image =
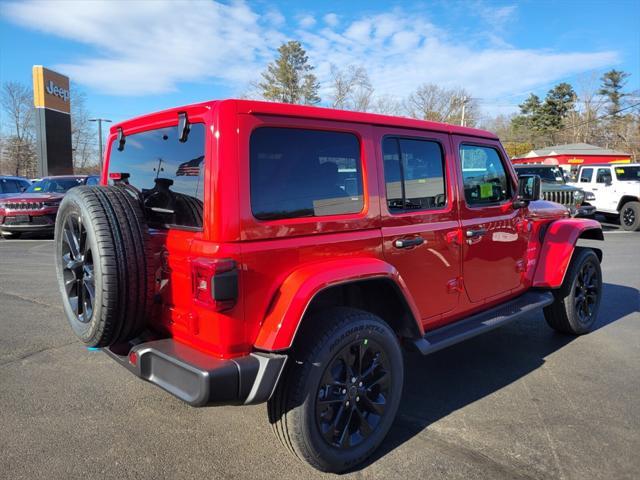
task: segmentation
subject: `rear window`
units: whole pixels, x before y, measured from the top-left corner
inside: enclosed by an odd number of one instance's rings
[[[145,204],[145,212],[150,223],[157,227],[187,227],[202,228],[204,189],[204,166],[205,128],[203,123],[190,124],[190,131],[186,142],[180,142],[178,138],[178,127],[176,126],[142,132],[134,135],[126,136],[123,151],[118,151],[118,139],[113,141],[109,162],[109,173],[128,173],[128,183],[142,192]]]
[[[363,190],[359,139],[351,133],[274,127],[263,127],[255,130],[250,137],[250,162],[251,208],[255,217],[262,220],[347,214],[360,212],[363,207]]]

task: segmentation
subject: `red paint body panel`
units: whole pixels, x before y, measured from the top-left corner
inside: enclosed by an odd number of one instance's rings
[[[542,246],[539,259],[533,280],[533,286],[543,288],[558,288],[562,283],[578,238],[587,230],[594,230],[601,233],[601,227],[598,221],[588,219],[560,219],[550,224],[546,232]]]
[[[273,305],[269,310],[255,343],[256,348],[268,350],[282,350],[290,347],[297,329],[311,299],[324,288],[346,282],[372,278],[388,278],[398,285],[402,293],[409,299],[411,298],[407,288],[397,270],[389,264],[376,258],[349,258],[349,259],[320,262],[300,268],[287,277],[276,294]],[[417,318],[418,312],[414,304],[409,305]]]
[[[162,301],[156,307],[154,328],[177,340],[217,357],[228,358],[247,354],[255,349],[279,351],[291,346],[303,315],[314,296],[328,286],[369,278],[386,278],[395,283],[404,296],[420,332],[441,326],[514,297],[533,285],[556,284],[550,269],[540,265],[568,263],[575,240],[587,228],[596,228],[590,221],[564,220],[566,209],[547,202],[533,202],[528,209],[514,209],[511,201],[496,207],[468,208],[460,197],[462,185],[458,148],[461,141],[495,147],[507,159],[496,137],[489,132],[455,126],[387,116],[266,102],[226,100],[186,106],[140,117],[112,126],[106,152],[102,182],[107,184],[110,152],[121,128],[125,136],[143,131],[177,125],[179,112],[186,112],[191,123],[205,123],[204,224],[202,230],[172,228],[151,231],[157,269],[155,286]],[[359,139],[362,163],[364,204],[360,213],[261,221],[252,216],[250,197],[249,141],[252,130],[264,126],[299,128],[350,132]],[[446,157],[447,206],[440,210],[391,214],[387,208],[381,142],[384,135],[398,135],[438,140]],[[221,313],[194,299],[191,264],[195,261],[233,260],[238,268],[238,298],[234,307]],[[490,235],[476,244],[467,244],[462,230],[475,226],[486,228]],[[420,235],[427,241],[422,246],[401,250],[394,248],[395,240]],[[554,242],[541,244],[539,230],[552,221],[546,236]],[[515,188],[517,178],[508,162],[506,166]]]

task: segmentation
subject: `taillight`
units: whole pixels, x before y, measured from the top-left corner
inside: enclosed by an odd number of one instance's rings
[[[198,258],[192,261],[192,288],[194,300],[196,302],[220,312],[234,308],[238,295],[238,273],[235,261],[230,259],[221,259],[215,260]]]

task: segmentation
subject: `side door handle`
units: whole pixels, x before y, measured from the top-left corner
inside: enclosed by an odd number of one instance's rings
[[[470,238],[474,238],[482,236],[486,234],[487,232],[488,231],[484,228],[480,228],[480,229],[471,230],[467,230],[466,233],[466,237],[470,239]]]
[[[397,248],[408,248],[410,247],[422,245],[424,243],[424,239],[422,237],[418,236],[416,237],[405,239],[398,239],[394,241],[394,246]]]

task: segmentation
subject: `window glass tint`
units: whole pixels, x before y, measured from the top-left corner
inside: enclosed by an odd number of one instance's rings
[[[617,179],[621,181],[640,181],[640,166],[629,166],[627,167],[615,167],[615,171]]]
[[[585,183],[590,183],[592,180],[593,173],[593,169],[591,168],[586,168],[581,170],[580,177],[580,182]]]
[[[109,173],[129,173],[128,182],[142,192],[145,204],[145,213],[150,223],[155,226],[171,226],[202,227],[204,191],[204,167],[205,128],[203,123],[190,124],[190,132],[186,142],[179,142],[177,126],[147,131],[127,136],[123,151],[118,151],[117,138],[111,148],[109,167]]]
[[[0,179],[0,193],[21,193],[20,185],[15,180],[11,179]]]
[[[384,169],[388,207],[392,213],[407,210],[421,210],[445,207],[446,203],[444,168],[444,159],[441,147],[437,142],[422,140],[391,137],[385,137],[383,141],[383,149]]]
[[[460,150],[465,198],[468,205],[477,205],[490,204],[502,202],[510,198],[510,188],[507,175],[498,153],[494,148],[470,145],[461,145]]]
[[[250,159],[251,207],[256,218],[265,220],[272,219],[334,215],[360,212],[363,207],[362,178],[359,141],[355,135],[347,133],[271,127],[255,129],[250,138]]]
[[[601,168],[597,170],[596,181],[598,183],[607,183],[611,182],[611,173],[609,168]]]
[[[29,187],[26,191],[30,193],[65,193],[71,188],[82,185],[84,181],[84,177],[70,177],[68,178],[46,178],[29,186]]]

